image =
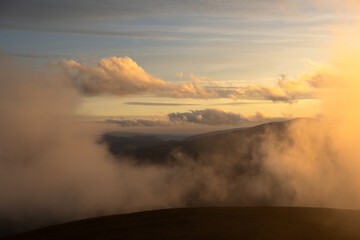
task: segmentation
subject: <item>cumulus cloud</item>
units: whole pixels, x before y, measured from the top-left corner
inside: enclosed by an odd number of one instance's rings
[[[168,114],[169,120],[175,122],[184,122],[201,124],[212,125],[236,125],[243,121],[247,121],[247,119],[242,117],[241,115],[235,114],[231,112],[226,112],[220,109],[206,109],[204,110],[194,110],[189,112],[177,113],[172,113]]]
[[[131,94],[137,94],[145,92],[155,88],[161,88],[168,84],[162,80],[154,77],[147,73],[132,60],[129,57],[121,58],[112,57],[114,58],[108,58],[102,59],[94,66],[83,65],[73,60],[67,61],[63,61],[56,63],[67,72],[76,88],[86,95],[98,95],[104,93],[112,94],[120,96]]]
[[[215,108],[215,109],[194,110],[187,112],[182,112],[172,113],[168,114],[169,120],[173,122],[182,123],[191,123],[209,125],[237,125],[253,123],[258,123],[268,121],[279,121],[287,119],[285,118],[275,118],[266,116],[259,112],[252,116],[246,117],[242,115],[231,112],[223,111],[225,110]]]
[[[206,90],[202,87],[193,83],[180,85],[176,85],[155,77],[148,73],[129,57],[120,58],[115,57],[100,59],[95,66],[81,64],[73,60],[67,61],[61,61],[54,64],[61,67],[69,77],[71,83],[83,94],[91,96],[103,94],[110,94],[120,96],[139,94],[149,92],[159,96],[181,98],[205,98],[216,97],[216,92]]]
[[[89,65],[81,64],[73,60],[56,62],[56,65],[61,67],[69,77],[71,83],[81,92],[86,95],[93,96],[103,94],[108,94],[120,96],[132,95],[148,93],[161,97],[184,98],[202,98],[206,99],[215,98],[248,99],[277,101],[292,103],[300,99],[311,98],[315,98],[318,90],[332,86],[335,78],[333,77],[331,72],[325,69],[317,69],[313,72],[308,74],[304,74],[294,79],[289,79],[284,76],[274,85],[262,84],[243,86],[245,87],[225,87],[217,85],[216,82],[201,78],[191,75],[192,81],[186,84],[174,84],[153,76],[148,73],[129,57],[112,57],[100,59],[95,65]],[[203,85],[205,80],[209,85]]]

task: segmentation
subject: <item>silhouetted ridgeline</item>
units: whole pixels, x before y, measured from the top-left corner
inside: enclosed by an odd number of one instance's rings
[[[260,240],[318,240],[322,239],[331,240],[351,240],[360,239],[360,229],[357,225],[360,221],[360,211],[309,208],[272,208],[250,207],[248,208],[197,208],[161,210],[105,217],[77,221],[33,231],[8,238],[5,240],[89,240],[118,239],[135,240],[139,239],[148,240],[169,239],[173,240],[182,239],[231,240],[245,239]]]

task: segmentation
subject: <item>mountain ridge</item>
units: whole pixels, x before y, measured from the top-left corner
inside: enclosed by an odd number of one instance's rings
[[[298,240],[303,239],[326,239],[333,240],[338,239],[347,240],[360,238],[360,231],[356,223],[360,221],[360,211],[322,208],[282,207],[216,207],[212,208],[184,208],[157,210],[127,214],[107,216],[71,222],[28,232],[5,238],[2,240],[12,240],[73,239],[86,239],[90,240],[105,239],[174,239],[246,239],[275,239],[279,240],[286,239]]]

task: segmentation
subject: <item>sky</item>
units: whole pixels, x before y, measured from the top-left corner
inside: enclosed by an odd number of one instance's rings
[[[322,102],[319,98],[330,87],[322,81],[326,75],[331,46],[337,41],[335,32],[338,28],[345,29],[353,24],[355,17],[348,13],[344,14],[338,11],[338,5],[332,6],[332,0],[325,5],[322,1],[276,0],[131,0],[106,0],[102,1],[88,0],[57,1],[53,0],[3,0],[0,4],[0,54],[13,57],[18,61],[33,65],[40,69],[53,68],[65,76],[67,82],[77,89],[82,96],[81,104],[76,108],[76,114],[86,120],[110,123],[126,129],[178,126],[193,126],[213,128],[238,127],[262,122],[299,117],[315,117],[319,115]]]

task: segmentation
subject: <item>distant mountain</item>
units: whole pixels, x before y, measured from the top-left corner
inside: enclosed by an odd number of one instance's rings
[[[148,147],[156,146],[158,145],[177,142],[189,137],[190,136],[184,135],[173,135],[151,134],[131,132],[123,132],[115,131],[113,132],[108,132],[104,134],[99,141],[99,143],[106,144],[110,152],[116,155],[123,153],[129,154],[131,152],[141,148]]]
[[[150,140],[146,142],[142,141],[137,144],[137,148],[124,148],[122,144],[116,144],[116,142],[133,142],[131,138],[125,139],[121,139],[106,137],[106,143],[110,146],[111,152],[124,156],[131,157],[140,162],[163,164],[176,162],[176,153],[179,152],[194,160],[202,159],[220,155],[224,158],[232,158],[236,157],[240,160],[248,161],[260,154],[259,148],[266,137],[264,132],[271,131],[279,139],[287,138],[285,130],[292,122],[301,120],[306,121],[316,121],[308,119],[296,119],[287,121],[267,123],[253,127],[232,129],[191,136],[181,141],[168,141],[160,142],[159,139],[153,139],[153,145]]]
[[[108,145],[109,151],[114,154],[118,154],[119,153],[144,147],[148,147],[158,145],[165,143],[165,141],[155,136],[147,135],[139,135],[128,137],[120,137],[107,134],[103,134],[102,139],[101,138],[100,143],[104,143]]]
[[[4,240],[95,240],[112,240],[119,239],[134,240],[138,239],[147,240],[169,239],[174,240],[182,239],[231,240],[245,239],[258,240],[317,240],[321,239],[332,240],[351,240],[360,239],[360,229],[357,225],[360,221],[360,211],[327,209],[309,208],[297,208],[275,207],[271,208],[255,207],[239,208],[203,208],[171,209],[103,217],[72,222],[29,232],[6,238]]]
[[[204,133],[191,136],[184,139],[182,140],[186,141],[189,141],[205,137],[217,135],[223,134],[225,133],[236,132],[236,131],[248,128],[249,127],[245,127],[241,128],[238,128],[228,129],[216,131]]]
[[[163,140],[164,141],[170,141],[175,140],[179,141],[189,137],[189,135],[185,135],[163,134],[143,133],[135,132],[117,131],[111,131],[113,132],[108,132],[104,134],[106,135],[118,137],[125,137],[144,136],[154,136]]]
[[[216,206],[274,206],[285,203],[292,203],[296,197],[296,193],[290,185],[284,183],[283,176],[269,170],[269,166],[266,165],[267,157],[267,146],[290,146],[294,141],[289,134],[288,129],[294,122],[301,121],[305,126],[319,122],[313,119],[296,119],[287,121],[267,123],[253,127],[237,129],[230,131],[209,133],[188,138],[182,141],[170,141],[166,142],[154,141],[149,145],[132,148],[116,147],[115,141],[106,143],[110,146],[111,151],[116,154],[118,161],[129,161],[140,166],[159,165],[168,169],[174,169],[182,174],[190,183],[183,200],[183,206],[191,207]],[[206,194],[208,189],[212,190],[212,181],[220,185],[226,194],[221,198],[213,198]],[[250,187],[257,184],[262,186],[258,192]]]

